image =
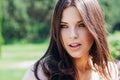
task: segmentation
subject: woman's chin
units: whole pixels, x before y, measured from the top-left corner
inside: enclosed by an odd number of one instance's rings
[[[81,58],[86,56],[90,54],[86,54],[82,52],[74,52],[69,55],[73,58]]]
[[[78,53],[74,53],[70,56],[73,58],[81,58],[83,54]]]

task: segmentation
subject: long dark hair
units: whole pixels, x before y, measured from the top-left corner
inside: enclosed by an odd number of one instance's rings
[[[88,29],[94,38],[94,42],[92,46],[89,54],[93,57],[92,59],[94,67],[98,70],[101,74],[102,75],[107,78],[107,72],[105,71],[105,67],[109,68],[108,67],[108,60],[111,59],[110,53],[107,45],[106,38],[106,33],[104,27],[104,20],[101,9],[99,5],[97,0],[58,0],[58,1],[55,7],[52,22],[51,31],[51,35],[50,44],[48,49],[44,56],[38,61],[36,63],[34,67],[34,71],[35,77],[39,80],[40,80],[38,76],[41,74],[38,74],[39,66],[40,64],[42,67],[43,71],[48,78],[48,80],[73,80],[77,79],[75,78],[77,74],[76,69],[75,67],[72,59],[71,56],[69,56],[67,52],[64,48],[61,42],[60,36],[60,24],[62,16],[62,13],[64,9],[70,6],[75,6],[78,10],[82,17],[83,21],[85,25]],[[108,71],[109,73],[109,70]]]

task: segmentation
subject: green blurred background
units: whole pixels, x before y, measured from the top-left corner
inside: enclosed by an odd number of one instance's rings
[[[40,58],[45,52],[48,46],[49,42],[49,31],[51,23],[52,15],[56,0],[0,0],[0,80],[21,80],[27,69],[27,68]],[[105,19],[106,24],[105,24],[107,32],[107,38],[109,45],[110,50],[112,55],[113,56],[115,61],[119,61],[120,59],[120,10],[119,8],[120,4],[120,0],[99,0],[100,4],[102,7],[103,12]]]

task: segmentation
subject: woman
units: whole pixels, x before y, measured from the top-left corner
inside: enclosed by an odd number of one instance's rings
[[[98,0],[58,0],[54,11],[52,24],[51,31],[51,38],[49,47],[47,51],[43,57],[33,66],[29,69],[25,76],[23,80],[117,80],[117,69],[115,65],[112,61],[111,57],[106,40],[106,35],[104,27],[104,21],[100,6],[99,5],[97,1]]]

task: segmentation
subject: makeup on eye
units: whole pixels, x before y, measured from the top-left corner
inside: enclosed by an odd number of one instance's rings
[[[61,28],[68,28],[68,26],[66,25],[61,24],[60,27]]]
[[[81,23],[77,26],[80,27],[85,27],[85,24],[83,23]]]
[[[60,28],[68,28],[68,27],[66,22],[61,22],[60,24]]]
[[[67,28],[70,27],[66,24],[62,24],[61,23],[60,28]],[[80,23],[76,26],[79,27],[85,27],[84,23]]]

